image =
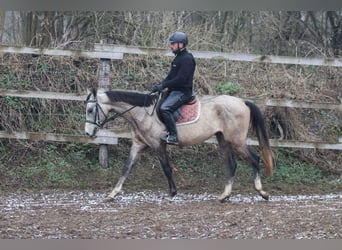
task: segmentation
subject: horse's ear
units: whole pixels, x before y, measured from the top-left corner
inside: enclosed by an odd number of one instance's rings
[[[98,91],[94,88],[90,89],[87,88],[87,96],[86,101],[87,103],[92,95],[95,97],[93,98],[96,98],[97,92]]]
[[[87,95],[92,95],[90,94],[94,95],[95,98],[97,94],[97,92],[96,88],[90,88],[92,89],[87,88]]]
[[[92,93],[94,96],[95,98],[97,95],[97,89],[96,88],[92,88]]]

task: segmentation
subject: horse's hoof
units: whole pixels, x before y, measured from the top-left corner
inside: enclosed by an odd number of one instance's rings
[[[263,199],[268,201],[269,199],[269,194],[266,192],[262,190],[258,192],[260,193],[259,194]]]
[[[177,191],[171,191],[170,194],[171,198],[172,198],[177,195]]]
[[[173,197],[169,197],[167,196],[163,198],[165,200],[171,202],[173,202]]]
[[[267,194],[262,195],[260,196],[267,201],[269,201],[269,195]]]
[[[224,202],[228,201],[230,196],[220,196],[218,199],[220,203],[224,203]]]
[[[109,196],[102,201],[105,203],[111,202],[115,199],[113,197],[109,197]]]

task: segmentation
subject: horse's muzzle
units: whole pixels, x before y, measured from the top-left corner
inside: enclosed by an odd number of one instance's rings
[[[88,133],[89,132],[85,132],[86,135],[90,137],[92,137],[94,136]]]
[[[98,130],[97,126],[96,128],[93,129],[92,133],[90,133],[87,131],[85,131],[85,134],[90,137],[92,138],[95,137],[96,134]]]

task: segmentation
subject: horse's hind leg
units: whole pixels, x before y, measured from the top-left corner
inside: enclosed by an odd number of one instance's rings
[[[235,173],[236,171],[237,165],[232,149],[231,145],[223,140],[223,138],[219,135],[217,135],[217,138],[222,151],[223,151],[224,155],[225,162],[227,170],[227,178],[224,191],[218,198],[222,203],[225,199],[229,198],[231,193],[234,180]]]
[[[112,191],[108,196],[105,201],[109,201],[113,200],[116,195],[120,192],[125,181],[131,171],[132,168],[139,158],[142,152],[146,147],[146,145],[137,141],[133,141],[130,151],[129,157],[124,166],[122,170],[122,174],[113,190]]]
[[[161,144],[160,148],[158,149],[157,150],[158,158],[160,162],[164,173],[167,178],[169,186],[169,188],[170,196],[173,197],[177,194],[177,190],[173,179],[172,169],[170,165],[169,159],[166,150],[166,144]]]
[[[259,163],[261,158],[254,153],[245,145],[242,149],[242,151],[240,148],[240,150],[244,155],[253,167],[254,173],[254,186],[259,195],[266,200],[269,200],[269,194],[263,190],[261,181],[260,172],[260,167]]]
[[[226,199],[230,197],[234,180],[235,173],[237,165],[234,155],[231,150],[230,152],[226,152],[226,161],[228,173],[227,175],[227,179],[224,191],[219,197],[219,200],[222,202]]]

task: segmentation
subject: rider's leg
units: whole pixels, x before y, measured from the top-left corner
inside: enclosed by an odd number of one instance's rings
[[[177,130],[176,127],[176,121],[174,120],[173,113],[190,99],[181,92],[179,91],[172,91],[167,97],[161,105],[160,108],[160,114],[162,119],[165,124],[167,131],[168,129],[168,134],[166,138],[162,138],[162,140],[166,141],[168,143],[178,144]]]

